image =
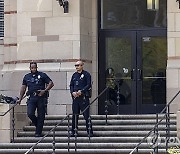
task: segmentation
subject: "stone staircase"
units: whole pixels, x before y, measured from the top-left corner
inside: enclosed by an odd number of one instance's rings
[[[77,151],[75,151],[75,137],[70,138],[70,153],[93,154],[128,154],[154,126],[156,122],[155,115],[108,115],[108,125],[106,125],[106,120],[104,115],[92,115],[92,121],[94,133],[94,137],[89,140],[89,139],[85,130],[85,122],[81,116],[79,122],[79,135],[77,138]],[[31,146],[40,139],[34,137],[35,126],[25,126],[22,132],[18,132],[18,136],[15,138],[15,143],[0,143],[0,154],[22,154],[26,152]],[[57,127],[56,136],[56,154],[63,154],[68,153],[68,131],[67,133],[68,125],[66,120],[62,125]],[[37,154],[45,153],[43,154],[52,154],[52,144],[53,140],[52,133],[41,142],[36,147],[35,152]],[[51,129],[66,116],[55,116],[47,115],[46,118],[44,127],[43,134],[47,133]],[[161,138],[161,142],[159,146],[159,153],[165,153],[165,137],[166,133],[165,128],[165,119],[160,126],[159,124],[159,131]],[[151,143],[150,137],[147,144],[147,140],[142,143],[139,149],[138,153],[146,154],[152,152],[153,150],[150,145]],[[171,116],[170,125],[171,130],[170,135],[172,138],[176,137],[176,115],[172,114]],[[170,142],[169,146],[173,147],[180,144]],[[162,115],[159,116],[162,117]]]

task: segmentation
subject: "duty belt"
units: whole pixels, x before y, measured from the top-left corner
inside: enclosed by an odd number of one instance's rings
[[[29,96],[38,96],[39,92],[34,92]]]
[[[34,96],[38,96],[39,92],[40,91],[29,92],[29,90],[26,94],[26,95],[31,97]]]
[[[32,97],[39,96],[37,95],[41,92],[39,91],[36,91],[32,92],[27,92],[26,95]],[[49,95],[49,93],[47,92],[41,97],[48,97]]]

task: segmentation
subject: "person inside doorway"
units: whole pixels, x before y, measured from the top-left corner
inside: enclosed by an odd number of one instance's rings
[[[110,104],[116,104],[117,102],[117,93],[115,89],[116,85],[115,77],[114,70],[114,69],[110,67],[110,69],[109,67],[106,71],[106,85],[109,89],[107,90],[109,91],[108,94],[108,99]]]
[[[119,92],[120,101],[119,99],[120,103],[121,104],[125,104],[125,97],[121,92],[121,87],[123,83],[123,79],[117,78],[115,75],[114,69],[110,67],[110,69],[109,67],[106,71],[106,86],[109,87],[108,99],[111,106],[112,105],[117,105],[118,103],[117,97],[118,89],[119,86],[119,91],[120,93]]]
[[[164,73],[162,72],[157,72],[155,75],[156,79],[152,82],[151,87],[151,93],[153,104],[166,104],[166,80],[164,78]]]

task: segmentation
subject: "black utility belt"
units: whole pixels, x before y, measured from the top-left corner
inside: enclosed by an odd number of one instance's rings
[[[26,92],[26,96],[31,96],[29,97],[34,96],[39,96],[37,95],[41,92],[37,90],[38,91],[28,91]]]
[[[32,97],[38,96],[40,92],[41,91],[36,90],[38,91],[31,92],[27,92],[26,95]],[[40,97],[48,97],[49,95],[48,91],[46,91],[43,96]]]
[[[31,96],[38,96],[39,92],[34,92],[29,95]]]

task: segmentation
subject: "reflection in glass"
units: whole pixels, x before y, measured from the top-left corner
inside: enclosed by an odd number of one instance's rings
[[[147,9],[149,10],[151,10],[154,11],[152,10],[157,11],[159,8],[159,0],[147,0]]]
[[[157,72],[155,76],[155,79],[152,81],[151,86],[151,95],[153,104],[165,104],[166,102],[166,81],[164,77],[164,73],[162,72]]]
[[[167,52],[167,39],[164,37],[150,37],[148,42],[147,39],[142,38],[143,42],[143,57],[142,61],[143,65],[143,104],[165,104],[166,102],[166,72]]]
[[[154,11],[147,9],[147,0],[101,0],[101,29],[113,29],[134,28],[146,28],[151,27],[160,28],[166,28],[167,26],[167,0],[160,0],[158,1],[159,5],[159,9],[155,9]]]
[[[117,105],[117,98],[118,84],[120,87],[120,104],[130,104],[131,102],[131,84],[130,71],[128,70],[131,70],[131,41],[127,38],[107,38],[106,41],[107,46],[106,47],[106,61],[106,86],[110,87],[109,94],[110,103],[113,105]]]

